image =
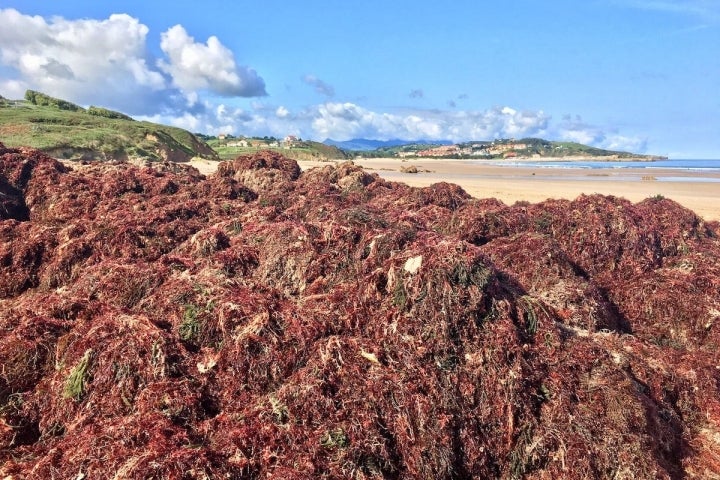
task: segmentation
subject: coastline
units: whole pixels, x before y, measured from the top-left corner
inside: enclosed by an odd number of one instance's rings
[[[388,180],[404,182],[412,186],[424,187],[442,181],[458,184],[474,197],[479,198],[494,197],[509,205],[519,201],[537,203],[551,198],[572,200],[583,194],[601,194],[622,197],[634,202],[659,195],[669,198],[692,210],[706,220],[720,220],[720,172],[703,172],[702,177],[707,181],[697,181],[698,172],[658,168],[647,169],[639,168],[605,169],[593,170],[579,168],[543,168],[509,165],[499,165],[495,162],[436,159],[403,162],[394,158],[360,159],[354,163]],[[420,173],[400,173],[401,166],[416,166]]]
[[[559,168],[546,168],[511,165],[500,165],[495,161],[478,161],[435,159],[416,159],[404,161],[397,158],[365,158],[354,160],[355,164],[388,180],[402,182],[412,186],[423,187],[439,182],[457,183],[472,196],[478,198],[496,198],[509,205],[519,201],[537,203],[551,198],[572,200],[583,194],[602,194],[625,198],[635,203],[658,195],[671,199],[692,210],[704,219],[710,221],[720,221],[720,170],[702,173],[666,168],[629,168],[588,169],[567,167]],[[217,169],[217,162],[204,160],[190,162],[206,175]],[[299,165],[303,170],[341,161],[299,161]],[[418,173],[402,173],[400,168],[414,166],[418,169]]]

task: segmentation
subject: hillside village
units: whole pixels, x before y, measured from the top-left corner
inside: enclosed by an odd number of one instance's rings
[[[507,143],[485,142],[480,142],[461,145],[448,145],[427,149],[417,152],[417,156],[422,157],[443,157],[456,155],[471,156],[502,156],[506,158],[517,156],[517,151],[523,151],[528,149],[528,145],[524,143],[516,143],[512,140]]]

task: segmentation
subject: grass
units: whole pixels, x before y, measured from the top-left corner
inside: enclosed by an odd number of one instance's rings
[[[88,151],[107,157],[118,158],[124,156],[146,158],[159,161],[158,145],[193,156],[200,156],[208,158],[216,158],[214,152],[191,133],[179,128],[140,121],[94,115],[83,110],[79,111],[61,110],[55,107],[34,105],[24,101],[17,101],[12,103],[0,104],[0,138],[7,147],[29,146],[48,152],[67,150],[68,158]]]
[[[231,234],[236,235],[242,232],[243,228],[243,226],[240,220],[234,219],[233,219],[231,223],[227,226],[227,232]]]
[[[227,160],[234,159],[242,155],[251,155],[261,150],[271,150],[282,154],[287,157],[297,161],[326,160],[332,159],[335,160],[346,159],[347,155],[337,148],[328,146],[321,143],[308,141],[302,142],[297,146],[290,148],[276,147],[272,147],[268,145],[241,147],[242,146],[228,146],[227,143],[237,141],[237,139],[225,140],[212,139],[207,142],[210,147],[214,149],[222,160]]]

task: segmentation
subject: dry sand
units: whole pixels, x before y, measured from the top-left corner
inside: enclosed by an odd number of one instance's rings
[[[354,162],[388,180],[403,182],[413,186],[426,186],[443,181],[458,184],[474,197],[481,198],[495,197],[509,205],[519,201],[540,202],[549,198],[573,199],[582,194],[596,193],[626,198],[635,203],[658,194],[671,199],[694,211],[706,220],[720,220],[720,173],[691,172],[663,169],[609,169],[593,170],[577,168],[535,168],[510,165],[506,166],[491,162],[438,159],[416,159],[405,161],[395,158],[380,158],[376,159],[359,159]],[[217,162],[201,160],[192,163],[207,175],[217,167]],[[300,161],[302,170],[329,163]],[[415,174],[400,172],[400,168],[415,165],[420,172]],[[715,181],[697,181],[700,177]]]

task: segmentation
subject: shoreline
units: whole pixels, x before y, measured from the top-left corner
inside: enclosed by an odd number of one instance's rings
[[[659,195],[671,199],[692,210],[704,219],[720,221],[720,172],[703,172],[701,176],[696,172],[663,168],[644,169],[631,167],[618,169],[550,168],[515,165],[503,165],[487,161],[476,161],[437,159],[423,159],[419,161],[403,161],[395,158],[357,159],[356,164],[389,180],[402,182],[412,186],[423,187],[442,181],[458,184],[472,196],[478,198],[494,197],[509,205],[519,201],[538,203],[551,198],[572,200],[583,194],[603,194],[626,198],[634,203]],[[401,173],[400,167],[416,166],[420,173]],[[709,181],[701,182],[693,180],[700,176]],[[306,169],[305,164],[301,162],[301,168]]]
[[[663,168],[644,169],[631,167],[618,169],[549,168],[511,165],[499,165],[490,161],[475,161],[439,159],[415,159],[406,161],[396,158],[364,158],[353,161],[369,172],[376,173],[386,180],[402,182],[414,187],[425,187],[440,182],[456,183],[475,198],[496,198],[509,205],[522,201],[537,203],[553,198],[572,200],[583,194],[602,194],[625,198],[635,203],[650,197],[661,196],[671,199],[690,209],[707,221],[720,221],[720,172],[696,172]],[[204,174],[212,173],[217,167],[217,162],[203,160],[190,162]],[[302,161],[298,162],[302,170],[343,162],[342,161]],[[420,173],[402,173],[400,168],[416,166]],[[705,181],[696,181],[700,177]]]

